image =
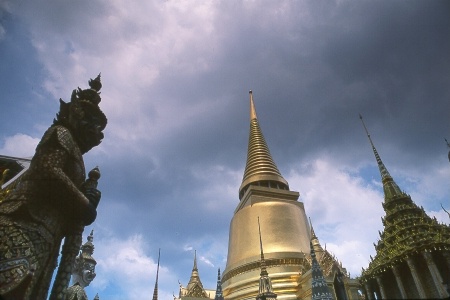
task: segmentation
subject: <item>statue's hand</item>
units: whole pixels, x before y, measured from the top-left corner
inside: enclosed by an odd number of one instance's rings
[[[83,213],[81,217],[82,222],[84,226],[90,225],[91,224],[95,221],[97,214],[96,208],[90,203],[89,203],[87,207]]]
[[[95,220],[97,215],[97,213],[96,209],[100,200],[101,196],[101,192],[98,189],[94,188],[87,188],[84,190],[84,194],[89,201],[89,205],[86,208],[82,214],[82,220],[85,226],[92,224]]]
[[[94,188],[87,188],[84,192],[84,194],[89,201],[92,206],[96,209],[98,205],[101,198],[101,193],[98,189]]]

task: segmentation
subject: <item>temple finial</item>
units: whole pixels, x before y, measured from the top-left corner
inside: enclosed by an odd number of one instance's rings
[[[359,116],[364,128],[367,135],[376,159],[379,167],[380,173],[381,171],[382,181],[383,181],[388,178],[392,178],[391,177],[389,173],[381,160],[381,159],[375,147],[370,135],[364,122],[363,118],[361,114],[359,114]]]
[[[194,251],[194,264],[193,268],[194,270],[198,270],[197,266],[196,251],[195,249]]]
[[[257,117],[256,110],[254,105],[253,98],[252,90],[249,91],[250,103],[250,120],[257,119]]]

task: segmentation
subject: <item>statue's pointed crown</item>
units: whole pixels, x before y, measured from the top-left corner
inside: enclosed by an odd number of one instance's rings
[[[82,90],[81,88],[73,90],[69,104],[60,99],[60,110],[53,124],[62,124],[67,125],[72,119],[83,119],[85,115],[88,111],[91,115],[95,115],[99,122],[102,130],[106,127],[107,122],[107,118],[101,110],[99,104],[101,101],[100,92],[99,92],[102,87],[101,78],[101,73],[94,79],[90,79],[88,82],[90,88]]]

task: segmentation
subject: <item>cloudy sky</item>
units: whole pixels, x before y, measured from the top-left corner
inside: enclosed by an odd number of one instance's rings
[[[160,299],[171,299],[172,292],[178,293],[178,281],[187,285],[196,248],[200,275],[205,287],[215,289],[217,268],[225,269],[229,222],[238,203],[238,190],[245,166],[249,126],[248,90],[252,89],[260,124],[274,160],[293,191],[298,191],[321,243],[341,260],[352,276],[359,275],[362,266],[366,268],[381,226],[383,195],[377,165],[358,115],[362,114],[382,159],[399,186],[432,216],[448,224],[449,218],[440,208],[440,202],[448,208],[450,168],[444,138],[450,138],[450,3],[446,1],[178,1],[103,0],[94,1],[0,0],[0,154],[25,157],[33,155],[35,146],[59,109],[58,98],[68,100],[75,87],[87,88],[87,80],[101,72],[103,85],[101,107],[109,119],[103,143],[84,156],[88,170],[98,165],[102,173],[99,185],[103,195],[96,222],[87,228],[84,236],[94,228],[98,276],[87,290],[90,299],[97,293],[103,299],[150,299],[154,287],[158,249],[161,248]]]

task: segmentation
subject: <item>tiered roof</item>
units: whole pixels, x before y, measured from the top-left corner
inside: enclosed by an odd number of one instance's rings
[[[371,261],[368,268],[362,271],[361,279],[363,282],[382,272],[405,259],[412,254],[428,251],[441,250],[450,250],[450,227],[439,223],[435,218],[431,218],[427,215],[422,207],[418,207],[412,200],[410,196],[401,190],[390,175],[381,159],[363,121],[363,124],[379,167],[384,191],[384,203],[382,204],[386,214],[382,220],[384,227],[384,232],[379,232],[380,240],[374,245],[377,252],[375,259],[371,257]]]

